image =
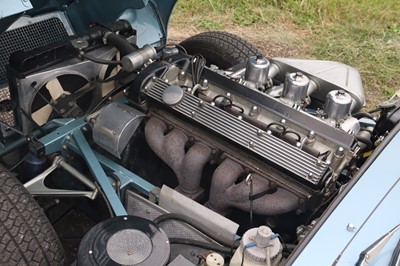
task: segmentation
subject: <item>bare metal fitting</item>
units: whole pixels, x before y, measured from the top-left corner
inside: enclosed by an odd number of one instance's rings
[[[145,45],[140,49],[133,52],[127,55],[122,58],[122,65],[125,71],[132,72],[137,69],[143,66],[147,61],[156,59],[157,55],[156,49],[149,45]]]

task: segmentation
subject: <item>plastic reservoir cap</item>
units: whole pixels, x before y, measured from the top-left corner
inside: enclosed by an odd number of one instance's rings
[[[257,246],[263,248],[267,247],[270,241],[272,234],[273,234],[271,229],[269,227],[265,226],[260,226],[257,230],[256,237],[255,235],[254,241],[256,245]]]
[[[251,245],[251,243],[255,243],[255,246],[250,247],[245,250],[245,254],[246,258],[254,262],[263,264],[270,260],[273,262],[272,265],[276,265],[273,263],[280,260],[282,248],[282,245],[277,237],[273,238],[273,233],[271,229],[267,226],[261,226],[257,228],[253,228],[249,230],[243,235],[241,244],[241,248],[247,245]]]
[[[206,266],[223,266],[225,263],[224,259],[220,254],[216,253],[210,253],[206,258]]]

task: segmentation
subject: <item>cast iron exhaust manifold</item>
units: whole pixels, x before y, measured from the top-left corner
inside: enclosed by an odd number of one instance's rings
[[[271,182],[257,174],[251,174],[251,185],[244,180],[238,183],[236,183],[240,176],[245,172],[243,166],[229,158],[226,158],[217,168],[213,175],[208,206],[215,211],[221,213],[225,213],[232,207],[245,211],[249,211],[251,207],[255,214],[266,215],[277,215],[291,212],[299,207],[299,198],[287,190],[280,188],[273,189]],[[255,195],[260,194],[272,188],[271,192],[256,199],[253,199],[253,206],[250,205],[250,195]],[[253,187],[253,191],[251,193],[251,186]]]
[[[199,141],[195,141],[193,145],[186,151],[185,150],[189,140],[188,136],[182,131],[178,129],[173,129],[169,132],[167,124],[157,118],[153,117],[147,121],[145,128],[145,133],[146,139],[150,147],[175,173],[178,179],[179,185],[176,190],[193,199],[198,199],[202,194],[203,190],[200,186],[203,169],[206,164],[210,161],[212,149],[205,144]],[[226,213],[232,208],[237,208],[244,211],[250,211],[250,187],[245,180],[238,183],[236,182],[244,172],[243,166],[227,157],[217,168],[213,174],[209,200],[208,204],[210,208],[220,213]],[[283,188],[277,188],[272,192],[253,200],[253,204],[252,209],[255,214],[268,215],[277,215],[287,213],[296,210],[299,206],[299,198],[295,195]],[[257,174],[252,174],[253,195],[266,191],[272,187],[271,182]]]
[[[186,134],[176,128],[166,134],[168,128],[166,124],[160,120],[153,117],[146,123],[145,130],[145,137],[150,147],[175,173],[178,179],[179,185],[176,189],[183,194],[194,199],[198,199],[203,195],[203,190],[200,186],[203,168],[211,158],[211,148],[210,148],[201,142],[197,141],[186,152],[185,149],[189,140]]]

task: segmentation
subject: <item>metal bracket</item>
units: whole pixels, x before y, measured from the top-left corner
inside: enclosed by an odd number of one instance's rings
[[[149,197],[149,201],[153,203],[156,203],[158,200],[160,196],[161,190],[162,189],[158,187],[154,187],[150,192]]]
[[[82,196],[87,197],[91,199],[95,199],[98,193],[98,191],[95,186],[93,182],[83,175],[69,164],[65,162],[63,158],[59,156],[54,158],[52,165],[43,172],[31,180],[25,183],[24,186],[32,195],[39,196],[58,196],[65,197],[78,196]],[[56,169],[60,167],[63,168],[87,186],[94,191],[79,191],[48,188],[44,183],[45,178]]]

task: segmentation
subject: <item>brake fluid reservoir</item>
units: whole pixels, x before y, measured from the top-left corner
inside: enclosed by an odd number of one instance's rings
[[[252,266],[269,265],[274,266],[278,265],[282,257],[282,246],[276,234],[274,234],[270,228],[266,226],[259,226],[261,227],[250,229],[244,234],[240,245],[233,256],[229,265],[232,266]],[[244,260],[242,265],[242,258],[244,255]]]

